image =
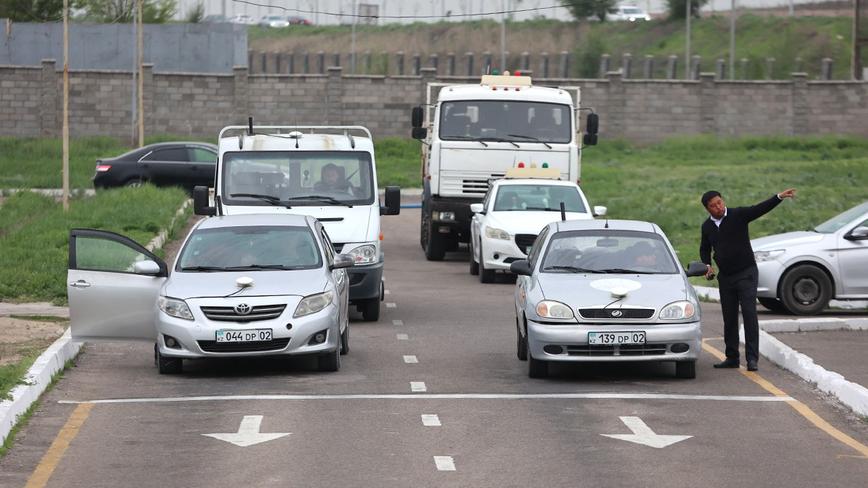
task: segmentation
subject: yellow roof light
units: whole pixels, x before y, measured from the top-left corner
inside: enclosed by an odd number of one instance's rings
[[[495,75],[483,75],[481,83],[484,86],[499,86],[522,87],[528,87],[532,86],[531,76],[517,76]]]
[[[530,168],[512,168],[506,171],[505,178],[510,179],[528,178],[543,179],[560,179],[560,173],[558,169],[554,168],[539,168],[534,167]]]

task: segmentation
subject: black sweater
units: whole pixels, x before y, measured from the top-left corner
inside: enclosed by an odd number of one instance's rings
[[[732,275],[749,267],[755,265],[755,261],[748,230],[748,224],[776,207],[781,201],[776,194],[769,199],[750,207],[729,208],[719,227],[709,217],[703,224],[701,230],[700,259],[706,264],[711,264],[711,251],[714,250],[714,259],[721,275]]]

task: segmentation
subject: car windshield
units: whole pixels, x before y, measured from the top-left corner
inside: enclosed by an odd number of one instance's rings
[[[612,231],[600,229],[584,231],[566,231],[555,234],[550,240],[546,250],[541,269],[544,272],[562,273],[567,272],[580,272],[613,274],[630,273],[653,274],[674,274],[680,272],[662,237],[654,233],[633,231]]]
[[[193,272],[256,270],[314,269],[322,266],[322,260],[313,234],[308,227],[301,226],[244,226],[196,230],[186,243],[180,254],[176,270]]]
[[[443,102],[440,110],[441,120],[438,137],[443,140],[493,139],[524,143],[569,143],[572,139],[571,111],[569,105],[519,101],[493,101],[474,100],[466,101]]]
[[[495,200],[494,211],[560,211],[560,202],[565,203],[565,211],[588,213],[576,187],[559,185],[541,185],[504,185],[500,186]]]
[[[632,7],[624,7],[623,9],[622,7],[622,12],[626,14],[640,14],[641,12],[638,8]]]
[[[372,165],[370,153],[361,151],[247,151],[223,153],[222,196],[224,203],[239,205],[270,205],[265,201],[252,195],[273,197],[282,202],[291,202],[291,206],[307,206],[373,204],[375,197]]]
[[[815,227],[815,232],[828,234],[833,233],[850,224],[862,215],[868,212],[868,201],[861,204],[838,215]]]

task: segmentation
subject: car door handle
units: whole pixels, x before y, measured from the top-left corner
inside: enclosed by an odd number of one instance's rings
[[[68,284],[72,287],[79,288],[87,288],[91,286],[91,284],[83,280],[78,280],[78,281]]]

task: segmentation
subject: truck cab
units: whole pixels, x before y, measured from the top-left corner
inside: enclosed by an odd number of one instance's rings
[[[400,188],[388,187],[385,191],[385,206],[380,206],[373,140],[369,130],[359,126],[254,126],[228,126],[220,132],[216,184],[212,206],[206,189],[198,187],[194,194],[196,214],[219,215],[290,213],[309,215],[322,222],[337,252],[353,257],[355,264],[350,272],[349,300],[362,314],[365,320],[378,320],[383,292],[383,270],[384,256],[381,246],[380,215],[397,215],[400,210]]]

